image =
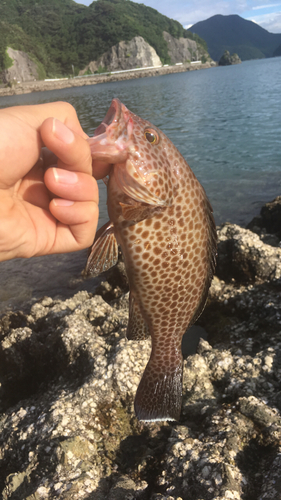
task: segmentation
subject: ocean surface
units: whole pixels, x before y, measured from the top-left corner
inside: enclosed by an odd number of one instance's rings
[[[76,109],[83,128],[90,136],[107,112],[113,97],[117,97],[132,111],[156,125],[166,133],[186,159],[206,191],[213,208],[217,225],[227,221],[245,226],[259,211],[263,204],[281,194],[281,57],[269,59],[247,61],[235,66],[219,67],[196,71],[74,88],[35,93],[16,96],[0,97],[0,108],[17,105],[34,104],[63,100],[70,102]],[[27,300],[34,300],[43,296],[66,297],[81,289],[94,290],[99,279],[82,280],[80,275],[85,264],[87,251],[76,253],[35,258],[27,260],[21,259],[0,263],[0,313],[8,308],[23,307]],[[106,190],[101,181],[100,186],[100,226],[107,221]]]

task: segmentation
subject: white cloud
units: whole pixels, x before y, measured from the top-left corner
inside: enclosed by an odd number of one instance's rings
[[[258,10],[263,9],[276,8],[280,6],[281,4],[279,3],[277,4],[270,4],[260,5],[252,7],[252,10]]]
[[[132,0],[138,3],[142,3],[155,9],[159,12],[173,19],[178,20],[184,27],[190,27],[197,22],[205,20],[217,14],[228,15],[237,14],[256,23],[271,32],[281,33],[281,5],[280,0],[277,0],[275,4],[273,0],[268,0],[268,4],[265,0],[216,0],[212,1],[208,0],[175,0],[160,0]],[[74,0],[77,2],[89,5],[94,0]],[[269,14],[268,10],[275,10],[277,12]],[[260,12],[264,10],[264,15]]]
[[[281,33],[281,11],[279,12],[260,15],[255,16],[251,19],[254,23],[255,22],[271,33]]]

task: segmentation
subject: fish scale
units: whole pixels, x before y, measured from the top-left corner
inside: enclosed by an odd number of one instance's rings
[[[109,223],[100,230],[94,242],[86,267],[85,274],[95,275],[116,264],[117,246],[121,246],[129,282],[130,292],[129,322],[126,337],[134,340],[141,339],[150,333],[152,341],[151,355],[137,390],[135,401],[135,411],[138,418],[145,421],[164,420],[178,420],[180,416],[182,393],[182,364],[181,341],[186,330],[197,319],[204,307],[214,270],[216,251],[216,231],[211,207],[204,190],[185,160],[170,140],[156,127],[132,113],[115,98],[103,122],[89,141],[93,159],[111,158],[113,164],[107,185]],[[111,256],[104,259],[104,247],[112,249]]]

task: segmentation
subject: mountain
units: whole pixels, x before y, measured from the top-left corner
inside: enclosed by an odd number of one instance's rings
[[[12,64],[7,52],[7,47],[27,52],[29,56],[34,58],[42,64],[48,76],[68,75],[72,73],[72,64],[76,74],[91,61],[96,60],[113,46],[122,41],[129,41],[136,36],[141,36],[150,45],[154,48],[163,63],[170,63],[167,43],[162,35],[164,30],[176,38],[189,38],[196,41],[202,48],[206,48],[204,41],[184,28],[180,23],[158,13],[155,9],[127,0],[96,0],[88,7],[76,3],[72,0],[0,0],[0,71]]]
[[[274,57],[281,56],[281,43],[274,52],[273,55]]]
[[[257,59],[279,55],[274,53],[281,44],[281,34],[276,34],[270,33],[252,21],[248,21],[237,15],[232,15],[226,16],[220,15],[216,15],[206,20],[199,22],[192,26],[190,30],[201,37],[206,41],[208,47],[208,51],[211,57],[217,62],[226,50],[232,53],[237,53],[241,60]]]

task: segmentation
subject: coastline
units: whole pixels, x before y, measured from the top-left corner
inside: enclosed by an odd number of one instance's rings
[[[83,86],[116,81],[130,80],[132,79],[164,75],[166,74],[177,73],[202,69],[207,69],[215,65],[208,62],[203,64],[194,64],[188,63],[181,65],[167,66],[145,69],[133,72],[134,71],[130,71],[114,74],[103,74],[87,76],[88,77],[62,79],[58,80],[50,81],[43,80],[30,82],[24,82],[17,84],[11,88],[10,87],[0,88],[0,97],[3,96],[16,95],[44,91]]]

